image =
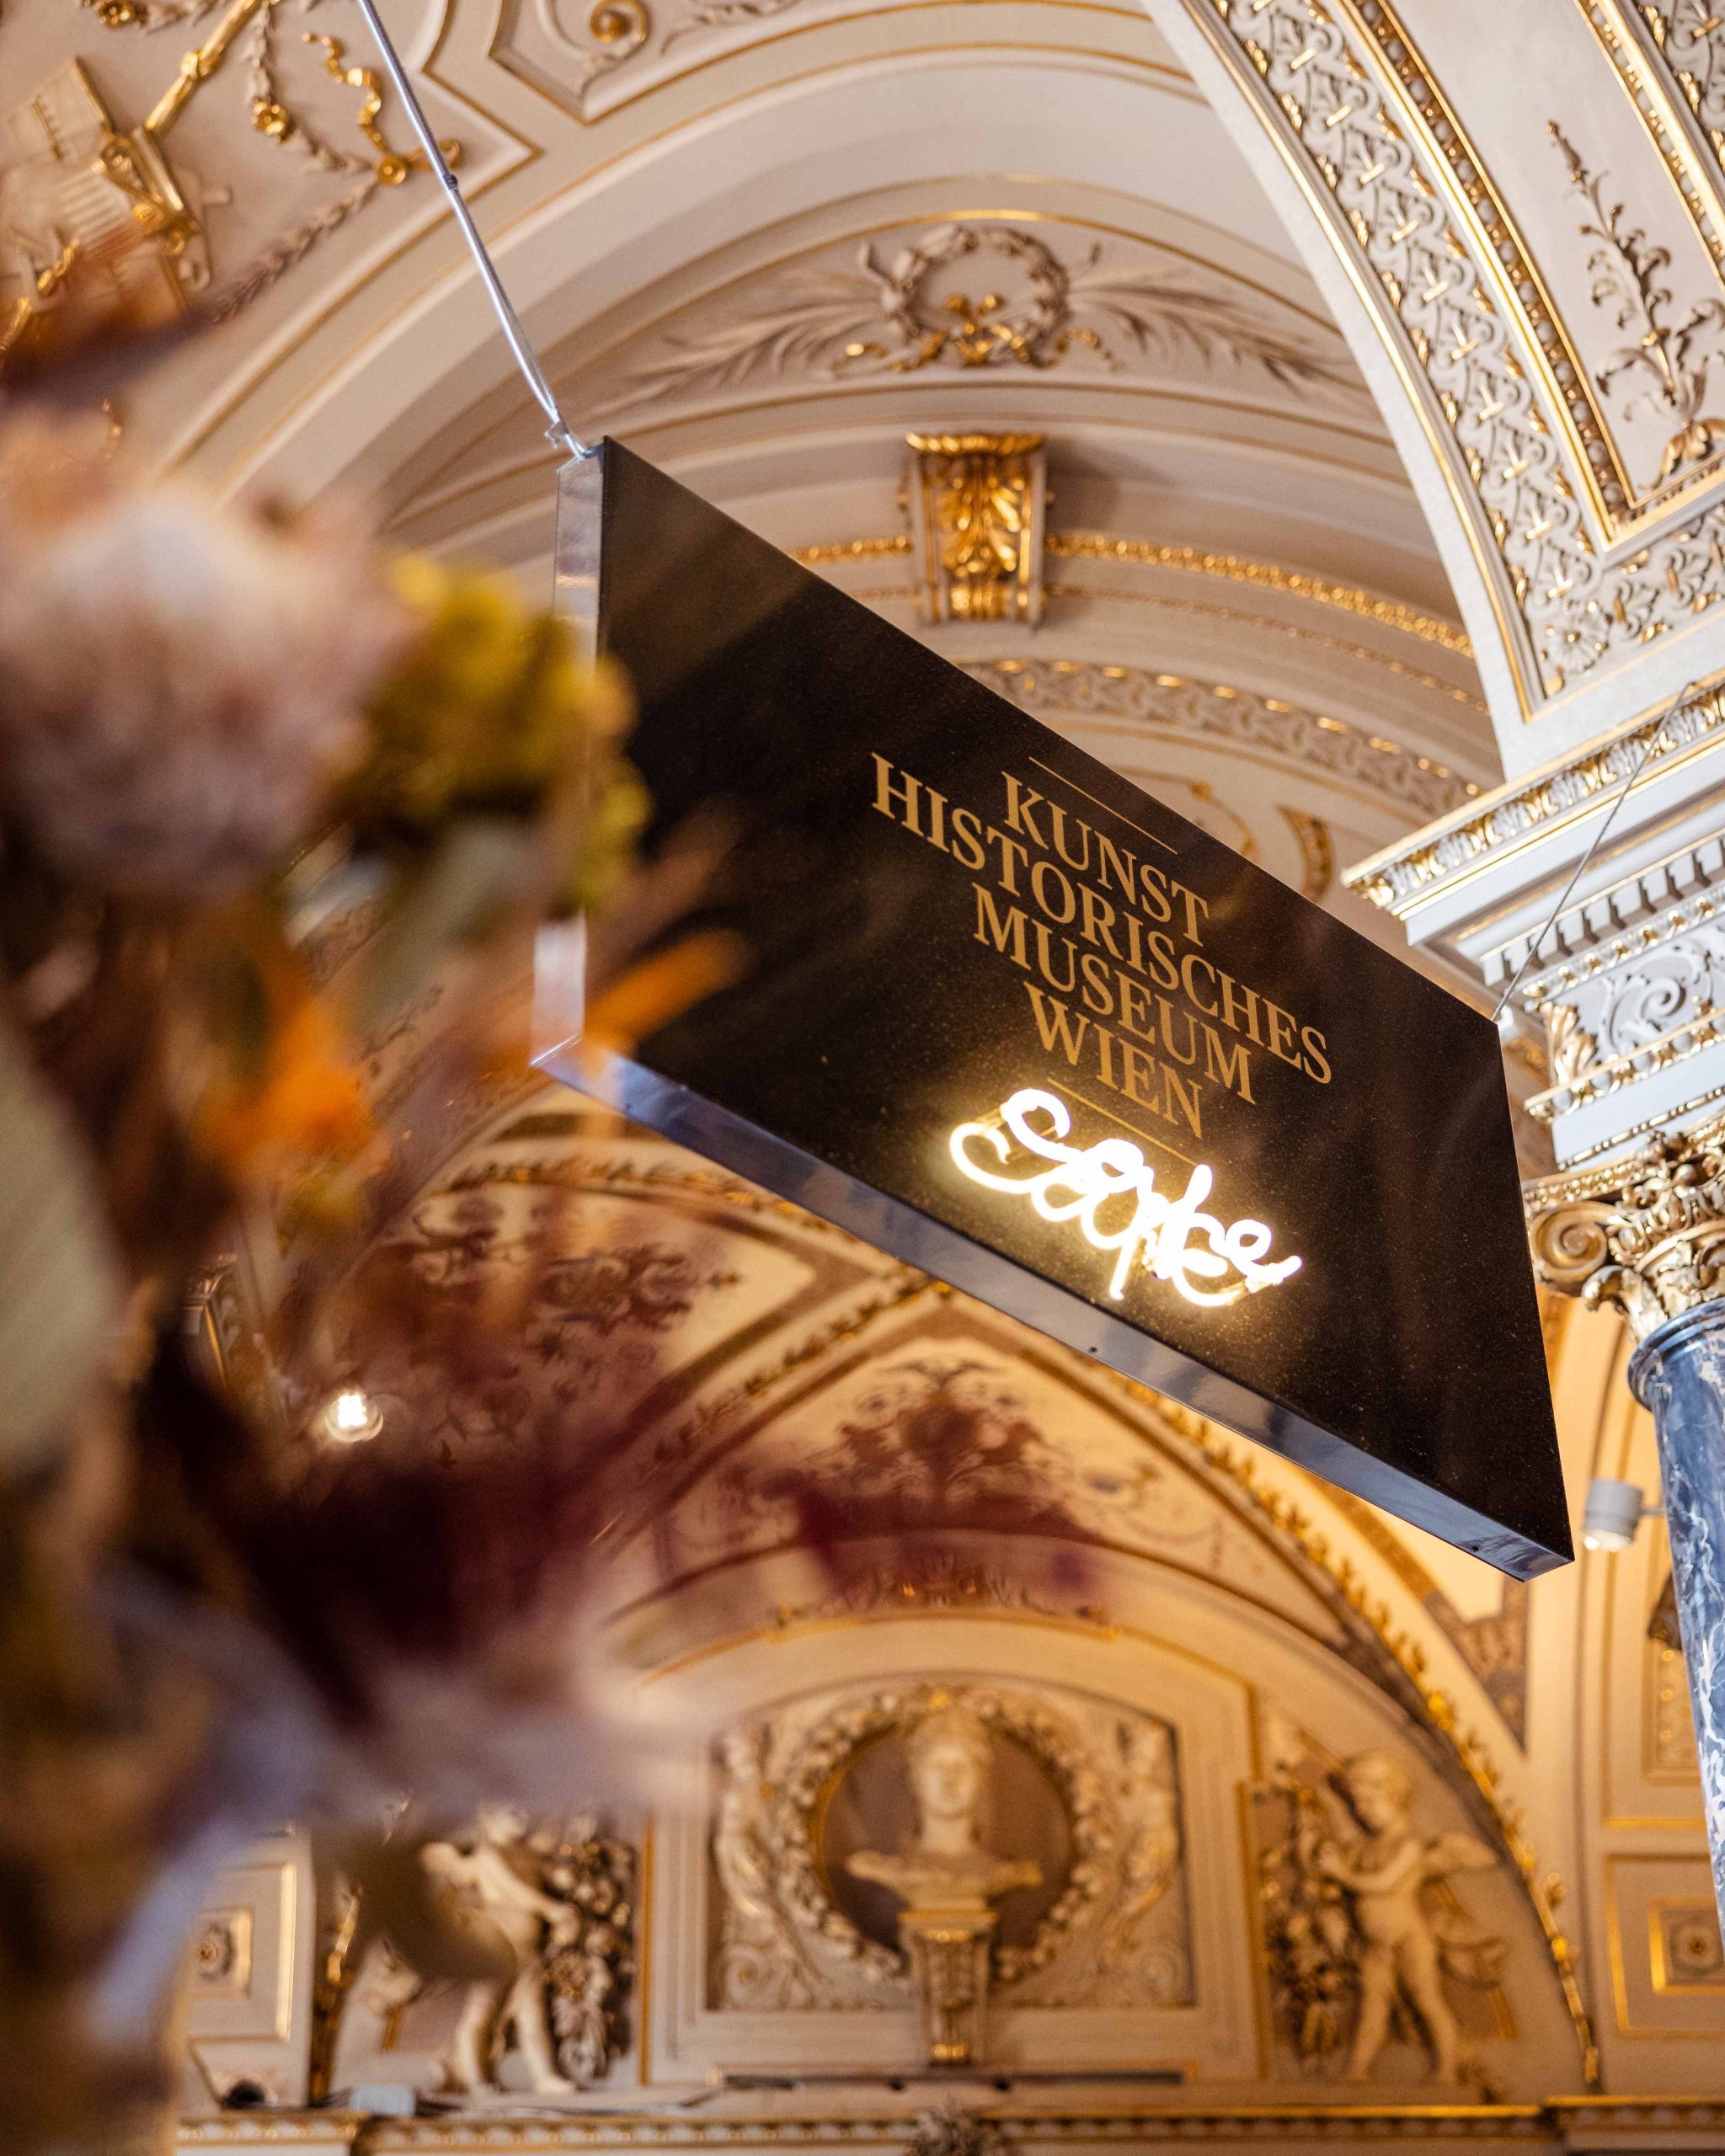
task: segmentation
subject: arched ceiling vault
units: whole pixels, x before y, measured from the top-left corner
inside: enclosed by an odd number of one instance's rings
[[[1725,30],[1669,0],[1550,0],[1516,12],[1462,0],[392,0],[387,10],[575,424],[609,430],[1369,934],[1400,934],[1339,886],[1338,870],[1720,666],[1725,628],[1725,403],[1719,141],[1725,138]],[[1574,1701],[1597,1690],[1598,1640],[1571,1669],[1580,1589],[1559,1578],[1534,1598],[1159,1402],[1128,1394],[816,1222],[550,1094],[475,1101],[425,1140],[424,1190],[398,1231],[426,1262],[501,1265],[538,1187],[573,1187],[601,1234],[568,1257],[534,1383],[606,1369],[665,1501],[619,1560],[617,1633],[649,1673],[833,1620],[986,1606],[1089,1641],[1226,1632],[1231,1657],[1319,1672],[1331,1698],[1402,1732],[1502,1851],[1553,1989],[1569,1981],[1544,1869],[1578,1870],[1588,1847],[1567,1780]],[[282,0],[213,60],[165,136],[222,323],[127,397],[122,427],[165,465],[304,499],[369,489],[398,541],[544,574],[553,462],[433,189],[355,127],[361,28],[349,0]],[[977,429],[1045,435],[1053,494],[1043,624],[919,622],[899,500],[907,433]],[[25,95],[77,61],[118,125],[136,125],[227,10],[136,3],[12,10],[0,19],[0,76]],[[892,1508],[905,1475],[935,1476],[943,1416],[987,1470],[1042,1490],[1042,1532],[1012,1534],[1009,1583],[984,1518],[907,1556]],[[770,1463],[782,1448],[875,1488],[873,1525],[818,1577],[772,1499]],[[414,1099],[413,1034],[380,1047],[373,1074],[388,1111]],[[407,136],[388,99],[376,124],[396,148]]]
[[[892,440],[909,424],[1035,421],[1060,440],[1075,510],[1097,522],[1102,497],[1139,536],[1306,568],[1442,611],[1445,577],[1471,640],[1504,768],[1523,771],[1714,667],[1724,428],[1711,401],[1721,313],[1720,29],[1672,1],[1548,5],[1506,21],[1483,0],[1388,7],[1381,0],[1158,0],[1146,11],[1075,0],[929,0],[873,8],[847,0],[398,1],[393,12],[536,334],[584,424],[617,424],[713,494],[794,544],[870,535],[809,527],[814,511],[885,523]],[[392,500],[403,528],[531,558],[545,461],[469,270],[423,176],[388,169],[354,127],[354,91],[269,8],[214,56],[163,136],[195,205],[225,331],[170,366],[135,422],[167,455],[231,483],[259,478],[302,495],[357,480]],[[955,346],[911,365],[892,341],[893,264],[952,222],[1026,231],[1043,243],[1046,340],[1032,366],[996,347],[967,365]],[[76,55],[122,125],[154,106],[206,11],[140,0],[102,12],[31,10],[5,25],[8,81],[38,83]],[[1122,292],[1162,287],[1147,344]],[[1291,376],[1263,364],[1263,340],[1303,353]],[[324,32],[351,45],[357,25],[328,0]],[[750,327],[777,348],[744,364]]]
[[[533,1420],[540,1395],[577,1399],[617,1425],[618,1494],[605,1533],[609,1650],[631,1686],[647,1687],[757,1637],[814,1643],[830,1628],[967,1614],[1194,1654],[1263,1683],[1265,1708],[1301,1692],[1358,1700],[1419,1754],[1505,1857],[1566,2011],[1589,2041],[1549,1878],[1526,1833],[1527,1590],[1461,1560],[1441,1576],[1434,1546],[1306,1476],[803,1214],[553,1088],[497,1114],[489,1134],[444,1166],[390,1238],[390,1252],[460,1296],[492,1294],[530,1262],[538,1266],[515,1369],[497,1385],[498,1414]],[[453,1427],[425,1438],[458,1449],[476,1435]],[[550,1220],[558,1243],[547,1264],[534,1238]]]

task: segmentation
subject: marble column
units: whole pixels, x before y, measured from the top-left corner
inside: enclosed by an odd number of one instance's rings
[[[1717,1898],[1725,1924],[1725,1300],[1713,1299],[1659,1326],[1642,1342],[1632,1361],[1628,1380],[1636,1396],[1653,1414],[1657,1435],[1680,1628],[1689,1682]]]
[[[1725,1118],[1676,1138],[1664,1137],[1626,1160],[1546,1178],[1524,1187],[1535,1269],[1545,1283],[1621,1310],[1637,1338],[1628,1381],[1654,1420],[1682,1644],[1693,1711],[1716,1894],[1725,1924]]]

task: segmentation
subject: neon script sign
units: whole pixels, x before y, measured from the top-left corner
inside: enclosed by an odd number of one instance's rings
[[[1092,1248],[1116,1253],[1109,1293],[1118,1301],[1136,1264],[1196,1305],[1224,1305],[1285,1280],[1301,1267],[1298,1255],[1268,1262],[1273,1230],[1262,1221],[1244,1218],[1228,1226],[1200,1209],[1215,1181],[1208,1166],[1194,1165],[1184,1193],[1174,1198],[1155,1188],[1155,1171],[1135,1144],[1112,1136],[1083,1150],[1063,1143],[1071,1129],[1071,1114],[1057,1096],[1026,1087],[1009,1097],[998,1113],[1005,1130],[992,1123],[966,1122],[953,1129],[948,1144],[954,1163],[969,1179],[990,1189],[1028,1198],[1042,1218],[1052,1223],[1076,1220]],[[1049,1165],[1027,1174],[1005,1174],[1012,1150],[1005,1132],[1027,1153]],[[993,1164],[975,1157],[979,1145],[993,1154]],[[1031,1116],[1046,1118],[1045,1128],[1034,1127]]]

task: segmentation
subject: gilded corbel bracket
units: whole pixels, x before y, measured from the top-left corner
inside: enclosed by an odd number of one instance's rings
[[[917,571],[918,611],[926,622],[1020,620],[1034,626],[1044,610],[1044,531],[1047,492],[1044,440],[1040,435],[909,435],[905,495]]]

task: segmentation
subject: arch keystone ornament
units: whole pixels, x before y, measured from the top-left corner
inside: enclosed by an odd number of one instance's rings
[[[622,663],[639,700],[631,750],[655,807],[649,851],[692,824],[725,838],[694,922],[738,958],[728,983],[629,1043],[583,1037],[578,936],[548,942],[538,980],[542,1068],[922,1269],[1522,1577],[1567,1560],[1568,1529],[1495,1027],[1482,1017],[614,442],[611,442],[562,473],[557,578],[563,604],[590,650]]]

